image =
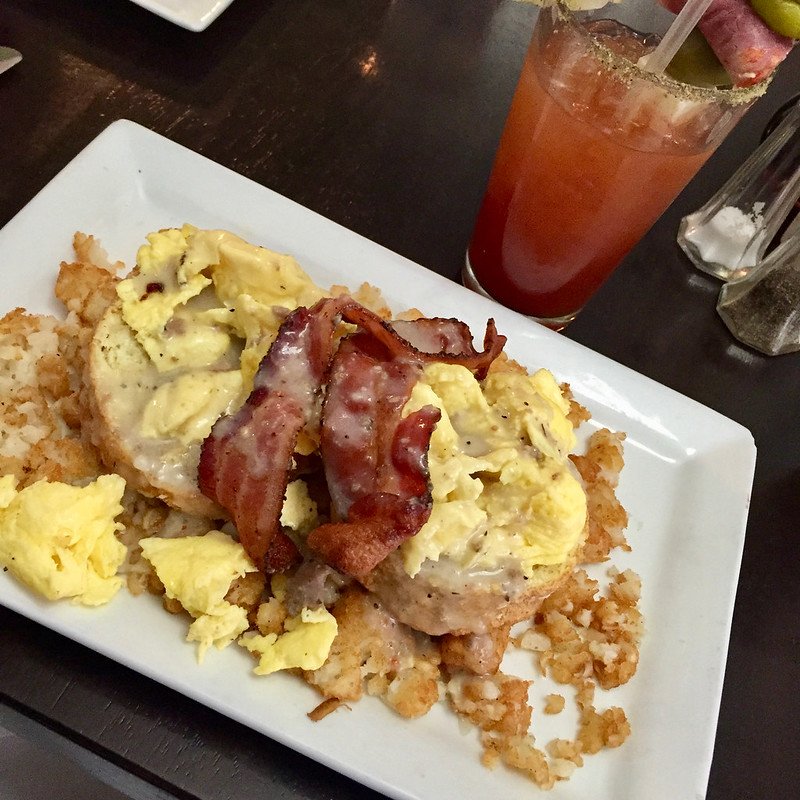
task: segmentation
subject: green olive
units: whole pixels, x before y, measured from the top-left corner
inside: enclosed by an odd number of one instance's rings
[[[764,21],[775,32],[794,39],[800,39],[800,0],[750,0],[752,6],[755,11]]]
[[[690,85],[702,87],[728,87],[732,85],[731,79],[705,38],[699,30],[694,29],[677,52],[666,69],[666,73],[674,79]]]

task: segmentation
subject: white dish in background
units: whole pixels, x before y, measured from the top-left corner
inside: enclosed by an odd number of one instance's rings
[[[222,12],[226,10],[233,0],[131,0],[136,4],[186,29],[197,32],[205,30]]]
[[[132,261],[147,232],[188,222],[201,227],[225,227],[253,242],[295,255],[320,285],[376,283],[395,309],[416,306],[429,315],[458,316],[480,332],[490,315],[508,338],[508,354],[530,367],[545,366],[571,384],[574,394],[593,414],[593,424],[627,432],[626,459],[619,494],[630,515],[629,538],[634,552],[612,560],[622,568],[633,567],[642,577],[646,632],[638,675],[625,687],[595,697],[598,709],[621,704],[631,720],[633,734],[623,747],[588,757],[570,781],[558,785],[548,797],[605,800],[703,798],[708,778],[755,459],[752,435],[736,423],[379,246],[277,194],[135,124],[121,120],[108,127],[0,232],[4,307],[20,305],[37,312],[58,310],[51,293],[59,261],[71,258],[70,241],[75,230],[96,234],[113,259]],[[462,733],[454,715],[441,703],[422,719],[404,722],[372,697],[314,724],[305,716],[320,698],[299,680],[282,674],[260,679],[250,674],[251,657],[239,647],[209,653],[202,668],[196,664],[194,647],[183,643],[187,624],[180,618],[164,613],[155,597],[133,598],[123,590],[109,606],[92,610],[39,600],[5,574],[0,576],[1,603],[396,799],[457,800],[468,797],[530,798],[537,790],[526,779],[503,768],[491,771],[480,765],[477,737]],[[561,716],[544,720],[547,725],[565,724]],[[136,627],[135,647],[128,635]]]
[[[0,46],[0,74],[10,69],[22,60],[22,55],[15,49],[5,46]]]

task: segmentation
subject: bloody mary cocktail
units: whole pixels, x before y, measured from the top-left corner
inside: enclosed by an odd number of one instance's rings
[[[541,10],[469,246],[463,282],[508,306],[557,328],[568,323],[693,176],[758,93],[751,90],[699,89],[641,71],[634,63],[654,47],[652,41],[615,22],[585,17],[558,7]]]

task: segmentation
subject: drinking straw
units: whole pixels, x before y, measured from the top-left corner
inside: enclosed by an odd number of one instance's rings
[[[785,242],[794,236],[800,236],[800,213],[798,213],[782,235],[781,239],[781,243]]]
[[[639,62],[640,66],[645,70],[652,73],[662,73],[666,68],[697,23],[708,8],[713,0],[688,0],[685,4],[654,51]]]

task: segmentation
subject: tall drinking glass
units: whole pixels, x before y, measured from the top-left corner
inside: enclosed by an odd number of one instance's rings
[[[654,47],[654,40],[615,20],[602,18],[625,11],[626,3],[592,12],[572,12],[560,3],[540,11],[469,247],[462,277],[464,284],[557,330],[567,325],[693,176],[762,90],[762,86],[745,89],[698,88],[643,70],[636,62]],[[645,24],[652,25],[652,12]]]

